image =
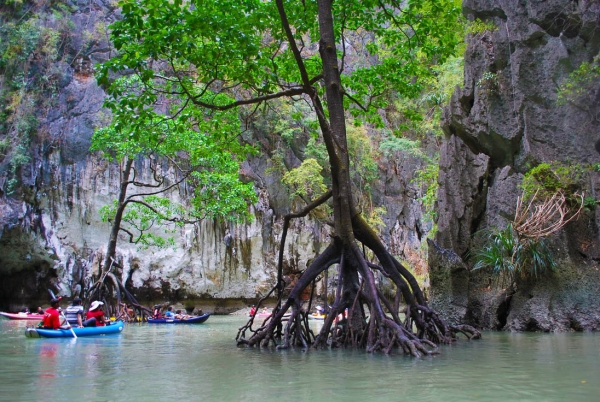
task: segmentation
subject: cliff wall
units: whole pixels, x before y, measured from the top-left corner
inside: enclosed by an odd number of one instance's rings
[[[475,235],[481,228],[504,227],[514,217],[517,197],[521,195],[519,185],[527,171],[540,163],[558,161],[566,165],[598,163],[600,84],[598,80],[577,98],[563,104],[557,101],[559,85],[584,62],[592,63],[598,57],[600,48],[600,4],[596,1],[510,1],[464,0],[463,9],[466,18],[492,24],[497,28],[470,35],[465,56],[465,85],[455,92],[445,112],[444,125],[446,135],[441,151],[437,246],[429,248],[429,259],[434,305],[453,321],[467,321],[479,327],[495,329],[558,331],[600,329],[600,298],[597,291],[600,281],[599,260],[598,209],[592,207],[552,239],[554,252],[559,264],[557,272],[550,276],[519,283],[515,289],[506,289],[492,279],[489,272],[471,271],[467,255],[476,248]],[[595,191],[599,184],[600,174],[591,170],[585,190],[587,196],[597,199]]]

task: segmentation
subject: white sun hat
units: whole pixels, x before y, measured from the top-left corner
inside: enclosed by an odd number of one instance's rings
[[[100,306],[104,304],[103,302],[99,301],[93,301],[90,307],[90,310],[94,310],[96,309]]]

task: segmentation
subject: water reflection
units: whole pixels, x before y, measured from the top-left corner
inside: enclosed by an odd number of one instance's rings
[[[313,351],[236,348],[234,338],[244,318],[216,316],[199,326],[129,324],[121,335],[91,338],[29,339],[23,335],[25,324],[4,320],[0,321],[0,400],[118,400],[169,401],[178,399],[212,401],[299,401],[323,398],[334,401],[364,399],[368,401],[462,401],[466,400],[501,401],[511,400],[530,401],[596,400],[600,394],[600,337],[596,334],[530,334],[486,333],[482,341],[464,342],[442,348],[442,355],[420,359],[401,356],[370,355],[360,351],[337,350]]]

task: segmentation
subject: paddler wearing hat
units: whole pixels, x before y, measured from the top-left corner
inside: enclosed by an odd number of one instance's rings
[[[89,309],[86,315],[86,319],[83,324],[86,327],[105,326],[105,318],[104,313],[101,306],[105,303],[99,301],[93,301],[91,304]]]

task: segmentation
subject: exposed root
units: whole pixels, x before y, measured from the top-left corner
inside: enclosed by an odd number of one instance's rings
[[[475,339],[480,339],[481,337],[481,332],[474,328],[474,327],[467,325],[463,324],[461,325],[452,325],[450,326],[450,330],[453,335],[453,338],[456,338],[456,334],[458,333],[462,333],[466,336],[468,340]]]
[[[112,272],[108,271],[103,274],[82,296],[85,305],[89,305],[93,300],[98,300],[104,303],[105,313],[109,316],[113,316],[120,320],[141,322],[152,315],[152,310],[140,304],[133,295],[129,292],[121,281]],[[113,259],[113,264],[110,265],[109,270],[114,266],[120,267]],[[125,298],[127,304],[123,303]]]
[[[248,323],[239,329],[236,339],[239,345],[268,347],[272,344],[281,350],[294,347],[307,348],[343,347],[363,349],[370,353],[379,352],[389,354],[396,350],[410,356],[419,357],[439,353],[439,345],[448,344],[454,341],[458,332],[465,334],[468,339],[478,339],[481,335],[479,331],[467,325],[449,326],[435,311],[428,307],[422,292],[412,274],[389,253],[378,238],[361,218],[357,217],[353,222],[357,239],[376,256],[377,263],[367,261],[364,253],[355,242],[347,243],[337,238],[313,262],[300,277],[285,301],[282,292],[285,287],[282,272],[282,262],[283,254],[280,248],[278,282],[265,298],[278,291],[278,302],[272,315],[265,320],[260,327],[253,329],[254,317],[250,317]],[[308,316],[313,300],[312,292],[307,306],[303,305],[300,297],[304,290],[314,282],[320,274],[335,263],[339,263],[335,299],[329,314],[325,319],[319,334],[315,337],[310,328]],[[390,301],[378,288],[373,271],[378,271],[391,280],[397,288],[394,300]],[[286,217],[282,239],[282,248],[289,222]],[[403,311],[399,311],[400,299],[407,305]],[[289,312],[289,320],[284,323],[284,315]],[[307,208],[301,214],[309,213]]]

